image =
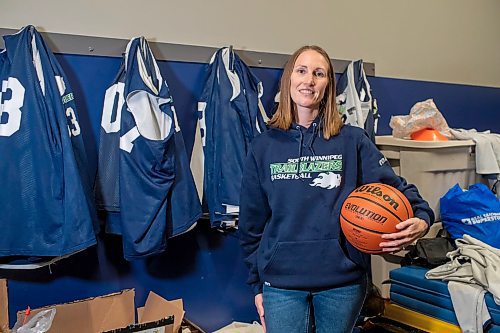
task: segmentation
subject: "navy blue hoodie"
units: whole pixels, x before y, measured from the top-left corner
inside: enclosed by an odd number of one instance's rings
[[[250,272],[248,281],[256,295],[261,292],[263,283],[279,288],[292,289],[305,289],[326,288],[350,284],[360,280],[369,268],[369,255],[362,253],[349,244],[341,232],[339,219],[342,203],[355,188],[365,183],[380,182],[393,186],[406,195],[416,216],[432,224],[434,215],[428,204],[419,194],[416,187],[395,174],[388,162],[368,137],[363,129],[345,125],[337,136],[325,141],[316,120],[308,129],[294,123],[288,131],[272,128],[253,139],[246,161],[242,183],[239,226],[240,238],[245,260]]]

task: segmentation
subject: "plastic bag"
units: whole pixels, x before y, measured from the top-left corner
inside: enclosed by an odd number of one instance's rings
[[[449,127],[445,119],[438,109],[432,98],[422,102],[417,102],[411,109],[409,115],[405,116],[392,116],[389,125],[393,130],[392,135],[397,138],[410,139],[411,134],[423,129],[429,128],[437,130],[446,137],[451,138],[449,131]]]
[[[458,184],[451,188],[440,200],[440,211],[443,225],[453,239],[463,238],[464,233],[487,244],[496,248],[500,248],[500,202],[489,188],[481,182],[470,186],[468,191],[462,190]]]
[[[13,328],[12,333],[43,333],[47,332],[50,328],[53,320],[56,313],[56,308],[46,310],[42,311],[33,316],[27,323],[23,324],[18,321]]]

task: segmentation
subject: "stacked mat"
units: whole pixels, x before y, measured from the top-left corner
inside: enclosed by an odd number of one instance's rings
[[[424,277],[428,269],[416,266],[405,266],[391,271],[389,275],[391,283],[390,294],[390,298],[391,302],[406,308],[423,314],[455,325],[459,325],[453,309],[452,302],[448,290],[447,283],[439,280],[429,280]],[[491,317],[492,326],[491,324],[487,332],[500,333],[500,306],[495,303],[491,294],[487,293],[485,297],[486,304]]]

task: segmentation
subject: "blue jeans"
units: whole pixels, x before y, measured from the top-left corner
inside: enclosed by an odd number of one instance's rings
[[[297,290],[289,290],[276,288],[264,285],[263,292],[263,300],[267,333],[305,333],[310,332],[309,328],[311,324],[310,320],[311,306],[313,307],[315,321],[316,333],[332,333],[337,332],[342,333],[351,332],[358,317],[364,301],[366,293],[366,278],[361,283],[341,287],[317,291]]]

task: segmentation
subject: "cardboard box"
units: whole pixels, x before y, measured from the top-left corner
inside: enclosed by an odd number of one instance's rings
[[[8,306],[7,285],[7,280],[3,279],[0,279],[0,333],[8,333],[9,331],[9,325]]]
[[[147,299],[144,307],[138,309],[138,323],[145,323],[159,320],[166,317],[173,315],[174,317],[173,332],[178,332],[181,326],[185,311],[183,309],[183,303],[182,299],[179,299],[170,301],[166,300],[160,296],[153,292],[150,292]]]
[[[25,311],[18,311],[17,320],[23,321],[28,320],[41,311],[55,307],[56,313],[49,333],[121,333],[132,332],[155,333],[168,333],[179,332],[184,315],[182,299],[168,301],[153,292],[149,294],[144,307],[138,308],[138,323],[135,323],[135,312],[134,299],[135,293],[133,288],[116,293],[63,304],[54,305],[32,310],[25,320]]]
[[[73,302],[62,304],[54,305],[32,310],[27,320],[37,313],[43,310],[52,308],[56,308],[56,314],[52,323],[49,333],[82,333],[86,332],[93,333],[99,333],[130,325],[135,323],[135,312],[134,297],[135,293],[133,289],[128,289],[120,292]],[[25,316],[24,310],[17,313],[17,320],[23,321]]]
[[[133,332],[144,333],[168,333],[179,332],[184,315],[183,304],[182,299],[179,299],[171,301],[166,300],[160,296],[153,292],[150,292],[146,301],[145,306],[137,309],[138,319],[138,324],[137,324],[103,333],[129,333]]]
[[[110,331],[104,332],[105,333],[133,333],[131,332],[138,333],[169,333],[173,331],[174,316],[169,317],[165,318],[155,321],[147,323],[130,325],[126,327]]]

